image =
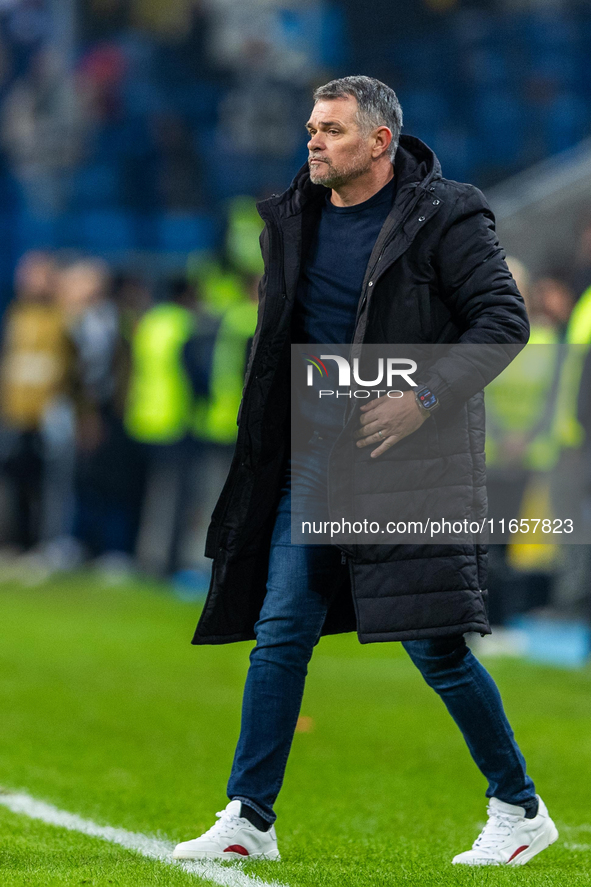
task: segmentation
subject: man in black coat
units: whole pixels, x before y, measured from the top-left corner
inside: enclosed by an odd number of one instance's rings
[[[400,136],[402,113],[394,91],[368,77],[347,77],[317,89],[308,128],[309,160],[286,193],[258,205],[266,225],[260,240],[266,267],[260,290],[259,317],[244,388],[235,458],[212,520],[206,553],[215,559],[210,590],[193,643],[219,643],[256,638],[244,694],[241,732],[228,787],[230,802],[208,833],[176,847],[175,858],[278,858],[273,805],[279,791],[300,708],[308,662],[321,634],[357,629],[361,642],[400,640],[429,685],[438,692],[462,732],[474,760],[488,780],[489,820],[472,848],[452,860],[462,865],[523,864],[558,838],[557,831],[527,772],[493,680],[464,643],[464,631],[490,632],[485,607],[485,552],[482,546],[452,540],[440,545],[313,545],[291,544],[292,493],[298,483],[305,507],[327,517],[339,512],[343,501],[365,502],[371,490],[387,491],[394,515],[402,501],[396,478],[417,482],[417,451],[429,457],[431,465],[453,464],[457,473],[453,488],[440,478],[440,494],[485,515],[483,388],[504,366],[489,355],[525,345],[529,331],[525,308],[495,237],[493,215],[477,188],[443,179],[435,154],[416,138]],[[382,397],[352,408],[311,408],[294,393],[296,440],[290,452],[290,344],[454,344],[464,352],[432,361],[416,397],[411,388],[396,398]],[[344,453],[364,467],[354,486],[350,486]]]

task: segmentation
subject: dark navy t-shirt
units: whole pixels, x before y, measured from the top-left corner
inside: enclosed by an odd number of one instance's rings
[[[363,281],[372,250],[382,227],[392,207],[395,191],[394,177],[387,185],[365,202],[353,206],[337,207],[330,202],[330,191],[322,209],[317,231],[301,273],[292,318],[292,342],[307,344],[350,344],[353,338],[356,317]],[[319,400],[316,388],[297,391],[298,412],[307,425],[336,437],[342,427],[347,403],[346,397],[332,397]],[[319,387],[327,387],[327,382]]]
[[[367,264],[380,231],[392,207],[395,187],[393,177],[387,185],[365,202],[353,206],[339,207],[331,204],[329,191],[322,210],[318,228],[301,274],[292,318],[292,343],[350,343],[353,337],[356,314]]]

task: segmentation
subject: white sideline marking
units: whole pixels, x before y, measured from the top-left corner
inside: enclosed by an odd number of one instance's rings
[[[190,862],[173,860],[172,853],[175,845],[168,841],[110,826],[103,826],[74,814],[59,809],[48,803],[38,800],[23,792],[13,793],[0,791],[0,804],[17,814],[22,814],[45,823],[108,841],[152,859],[182,868],[186,872],[224,887],[286,887],[276,882],[267,882],[253,875],[248,875],[234,868],[227,867],[213,860],[204,861],[198,860]]]

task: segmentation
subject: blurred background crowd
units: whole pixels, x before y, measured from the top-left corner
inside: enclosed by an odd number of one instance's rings
[[[586,0],[413,0],[402,4],[330,0],[0,0],[0,298],[4,324],[0,358],[0,578],[39,583],[54,572],[90,565],[114,582],[136,572],[174,579],[177,588],[204,590],[208,568],[203,556],[204,530],[231,457],[243,374],[256,320],[256,292],[261,269],[255,200],[284,189],[306,157],[306,122],[313,87],[343,73],[367,73],[395,87],[405,114],[405,131],[423,138],[439,155],[445,175],[500,194],[525,178],[539,189],[549,176],[544,163],[558,155],[561,170],[583,146],[591,173],[591,4]],[[578,201],[559,213],[571,226],[561,240],[536,236],[536,213],[518,207],[519,232],[533,230],[534,254],[500,230],[532,319],[532,342],[545,345],[578,343],[577,358],[562,359],[558,349],[531,374],[524,360],[492,387],[487,398],[491,507],[512,493],[516,512],[527,517],[568,485],[560,466],[575,466],[577,508],[590,519],[591,393],[591,216],[582,185]],[[491,616],[505,626],[522,613],[540,609],[588,623],[591,617],[591,547],[512,544],[491,550]]]
[[[101,257],[67,257],[41,250],[27,251],[16,264],[14,297],[5,312],[0,365],[0,532],[4,575],[23,576],[27,582],[43,581],[54,571],[75,569],[90,560],[112,581],[124,580],[138,567],[143,573],[200,584],[207,580],[203,550],[206,525],[229,466],[237,429],[236,422],[248,354],[256,322],[259,274],[243,266],[222,267],[214,258],[202,261],[191,275],[168,275],[152,286],[138,274],[113,270]],[[236,202],[227,240],[245,238],[253,243],[252,265],[259,265],[258,236],[261,225],[252,202],[242,198]]]

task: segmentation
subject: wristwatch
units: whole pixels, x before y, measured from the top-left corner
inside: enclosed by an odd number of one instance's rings
[[[415,399],[420,409],[428,415],[431,415],[440,405],[439,401],[435,394],[427,387],[420,387],[415,393]]]

